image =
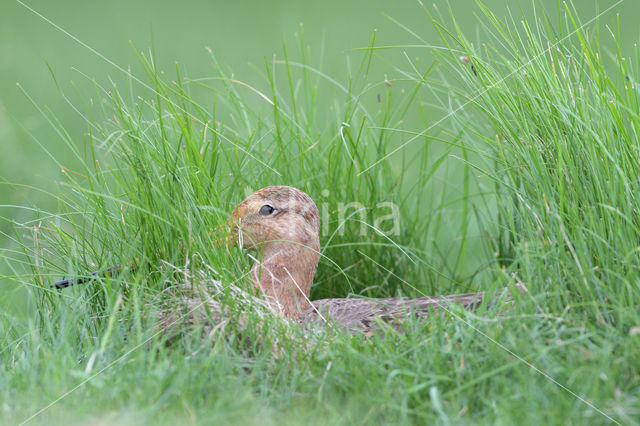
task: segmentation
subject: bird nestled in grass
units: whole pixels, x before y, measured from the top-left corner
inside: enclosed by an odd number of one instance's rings
[[[222,240],[228,244],[255,251],[259,254],[251,270],[251,279],[259,293],[275,311],[286,317],[304,323],[315,325],[333,324],[353,332],[361,331],[367,334],[375,332],[383,322],[397,329],[409,315],[425,316],[437,309],[457,304],[469,309],[477,308],[488,296],[488,303],[499,300],[507,304],[511,299],[509,294],[488,295],[482,292],[441,296],[410,298],[406,297],[373,299],[357,298],[335,298],[310,301],[310,293],[321,252],[319,237],[320,221],[318,210],[313,200],[301,190],[286,186],[270,186],[259,190],[248,197],[235,208],[220,233]],[[59,288],[82,282],[78,280],[64,280],[53,284]],[[111,267],[104,273],[110,275],[116,273],[117,267]]]
[[[286,186],[270,186],[253,193],[234,209],[228,221],[229,232],[226,237],[226,242],[262,253],[252,268],[252,278],[262,294],[275,310],[286,316],[304,322],[318,323],[331,322],[350,330],[360,330],[366,333],[375,330],[381,321],[398,327],[408,315],[424,316],[438,308],[445,308],[451,304],[461,305],[469,309],[479,306],[487,296],[484,292],[430,297],[409,298],[405,297],[372,299],[358,298],[336,298],[311,301],[309,296],[320,255],[319,229],[320,225],[318,209],[312,199],[301,190]],[[511,299],[508,294],[501,300],[506,303]],[[496,295],[488,301],[496,300],[503,295]]]

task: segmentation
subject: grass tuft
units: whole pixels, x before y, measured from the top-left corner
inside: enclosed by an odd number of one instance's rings
[[[429,66],[409,61],[408,70],[396,62],[386,78],[371,74],[374,64],[404,47],[376,47],[376,34],[348,63],[346,80],[325,75],[300,33],[294,45],[283,43],[282,56],[268,59],[253,81],[239,81],[210,54],[211,76],[192,77],[179,65],[169,73],[158,69],[151,54],[135,51],[138,63],[128,86],[104,85],[88,78],[74,99],[59,90],[88,124],[83,141],[65,131],[54,112],[33,104],[75,155],[78,167],[65,167],[56,212],[33,212],[32,218],[15,226],[14,244],[21,249],[1,254],[15,272],[11,278],[36,308],[25,322],[0,314],[0,416],[7,424],[32,419],[41,423],[79,421],[147,422],[386,423],[638,423],[639,268],[638,77],[640,58],[623,58],[617,32],[610,33],[615,50],[601,48],[598,22],[583,27],[570,5],[561,5],[557,19],[501,20],[478,1],[479,23],[484,44],[471,39],[455,20],[424,8],[442,41]],[[407,322],[404,332],[369,339],[327,331],[312,334],[271,314],[249,292],[246,276],[251,260],[238,249],[219,246],[213,232],[239,201],[255,190],[274,183],[295,186],[312,195],[320,210],[322,255],[311,299],[360,295],[368,297],[415,296],[495,289],[518,282],[530,289],[505,315],[458,311]],[[122,262],[123,272],[58,292],[47,286],[60,277],[81,276]]]

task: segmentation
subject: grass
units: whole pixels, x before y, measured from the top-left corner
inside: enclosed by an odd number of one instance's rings
[[[170,75],[157,69],[151,54],[143,54],[127,88],[87,80],[93,91],[64,96],[87,121],[85,143],[78,144],[51,112],[34,104],[75,154],[81,168],[67,169],[55,212],[38,212],[30,222],[16,226],[14,240],[24,253],[5,253],[15,272],[14,280],[38,302],[35,314],[24,322],[3,314],[0,350],[0,415],[5,423],[21,422],[36,413],[35,422],[108,422],[425,423],[638,423],[638,325],[638,151],[637,58],[622,58],[620,37],[595,23],[582,28],[575,11],[564,5],[554,20],[543,16],[523,23],[498,19],[479,3],[484,44],[469,40],[453,19],[425,10],[425,17],[440,31],[443,49],[434,51],[431,66],[412,63],[384,82],[370,74],[371,64],[382,59],[373,37],[341,82],[323,74],[301,36],[296,46],[283,45],[282,59],[267,60],[254,81],[237,81],[211,56],[215,77],[191,78],[178,66]],[[331,331],[306,338],[299,327],[245,306],[238,297],[250,262],[240,250],[220,247],[211,232],[247,193],[270,184],[289,184],[312,194],[323,216],[323,254],[311,297],[426,295],[498,288],[523,282],[529,290],[504,317],[483,309],[478,315],[457,311],[406,324],[406,332],[368,340]],[[178,334],[158,333],[156,314],[161,308],[184,312],[179,302],[162,297],[174,284],[189,284],[203,291],[216,280],[216,297],[231,310],[233,319],[214,331],[206,321],[179,325]],[[58,293],[46,285],[61,276],[79,275],[130,259],[139,259],[137,268]],[[381,202],[391,202],[399,211],[399,232],[393,230]],[[613,37],[617,51],[600,48],[603,37]]]

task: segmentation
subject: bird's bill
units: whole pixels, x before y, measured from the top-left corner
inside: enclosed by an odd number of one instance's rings
[[[221,245],[232,246],[238,246],[238,230],[237,226],[236,221],[233,217],[231,217],[221,225],[213,229],[211,237]]]

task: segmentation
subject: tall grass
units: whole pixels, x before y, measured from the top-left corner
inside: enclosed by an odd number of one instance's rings
[[[640,201],[638,126],[640,122],[637,85],[639,57],[623,58],[619,28],[583,28],[572,9],[566,4],[561,12],[564,19],[559,25],[548,18],[539,21],[501,22],[485,8],[484,12],[498,42],[479,46],[468,41],[458,27],[441,33],[443,42],[462,46],[478,73],[456,67],[457,57],[441,55],[440,59],[458,72],[456,80],[450,82],[451,87],[459,87],[459,104],[467,104],[469,109],[452,115],[461,123],[467,123],[468,141],[481,155],[482,160],[474,166],[496,184],[499,196],[496,209],[503,239],[494,238],[494,249],[510,259],[510,268],[519,278],[551,296],[546,302],[555,312],[570,308],[593,323],[607,322],[623,332],[636,323],[636,308],[640,305],[638,255],[640,236],[638,212]],[[603,50],[599,41],[605,37],[613,39],[614,51]]]
[[[393,71],[398,76],[384,81],[369,73],[376,58],[375,33],[355,63],[347,63],[348,79],[343,82],[321,73],[301,35],[294,47],[283,45],[282,57],[266,60],[255,81],[238,81],[211,56],[212,77],[191,78],[178,65],[170,77],[156,68],[152,54],[136,52],[140,64],[127,89],[90,81],[94,92],[69,101],[87,121],[87,133],[80,144],[50,112],[40,109],[84,166],[80,170],[67,170],[58,196],[59,208],[17,228],[15,238],[25,251],[23,259],[11,254],[18,284],[27,288],[39,307],[31,321],[22,323],[3,316],[0,352],[0,408],[6,422],[22,421],[37,412],[36,421],[193,422],[351,423],[388,422],[493,423],[638,422],[638,275],[637,166],[637,70],[617,52],[603,52],[590,32],[597,24],[582,29],[569,7],[560,11],[559,20],[501,21],[480,5],[485,45],[469,41],[453,21],[427,14],[441,34],[445,49],[436,51],[433,66]],[[491,290],[517,281],[530,289],[507,314],[451,312],[422,321],[409,320],[404,333],[367,340],[335,332],[308,337],[298,327],[237,302],[250,261],[239,249],[219,246],[214,230],[249,192],[271,184],[287,184],[311,193],[326,220],[322,232],[323,254],[311,298],[437,294],[474,289]],[[179,323],[179,336],[160,331],[156,319],[159,310],[185,311],[170,295],[178,283],[210,292],[230,309],[232,321],[212,330],[206,322]],[[122,262],[126,265],[120,274],[58,292],[46,287],[59,276],[80,275]],[[376,222],[384,200],[399,207],[399,233],[385,234],[389,222]]]

